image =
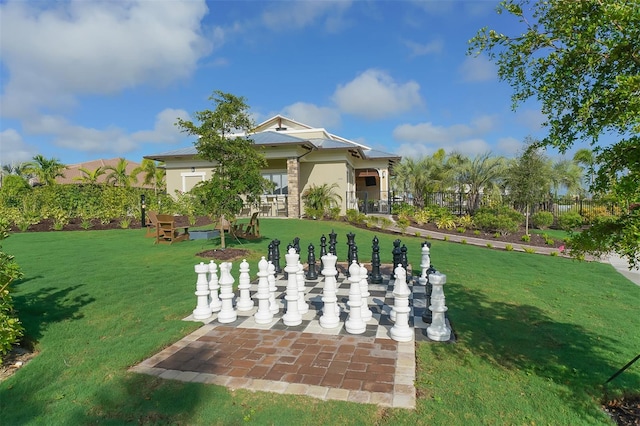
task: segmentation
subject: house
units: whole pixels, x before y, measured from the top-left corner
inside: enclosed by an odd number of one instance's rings
[[[336,184],[335,192],[342,198],[341,215],[348,209],[359,209],[364,212],[378,212],[387,213],[389,209],[389,180],[393,165],[402,159],[398,155],[382,152],[330,133],[323,128],[315,128],[280,115],[276,115],[258,125],[250,135],[256,146],[261,147],[268,163],[267,168],[263,170],[263,176],[276,184],[272,194],[264,194],[260,209],[264,216],[276,216],[299,217],[305,212],[301,194],[312,185]],[[167,192],[171,194],[190,191],[198,182],[208,180],[212,171],[210,162],[197,158],[197,150],[193,146],[143,157],[165,163]]]
[[[83,184],[82,178],[85,174],[80,170],[83,169],[92,172],[99,168],[105,169],[105,167],[117,167],[120,161],[120,158],[113,158],[109,159],[99,159],[70,165],[66,165],[62,176],[55,179],[57,184]],[[131,186],[143,188],[153,188],[153,185],[145,185],[143,182],[143,177],[142,173],[138,173],[137,178],[137,182],[133,182]],[[126,171],[128,175],[132,175],[133,171],[140,166],[140,163],[127,160]],[[100,175],[97,179],[96,183],[102,184],[106,183],[106,179],[110,171],[106,170],[104,174]]]

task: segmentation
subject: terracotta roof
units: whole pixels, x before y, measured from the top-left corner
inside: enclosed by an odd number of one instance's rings
[[[93,172],[95,170],[99,167],[107,167],[105,166],[115,167],[119,164],[120,158],[114,158],[110,159],[99,159],[76,164],[68,165],[66,167],[63,171],[64,177],[60,177],[56,178],[56,182],[60,184],[81,184],[82,181],[75,179],[84,176],[83,172],[79,169],[83,168]],[[128,174],[131,174],[135,168],[140,166],[140,163],[127,160],[127,165],[126,169]],[[152,185],[142,185],[143,178],[142,174],[139,174],[138,179],[138,183],[133,183],[132,186],[137,187],[143,187],[152,188]],[[98,183],[105,183],[106,179],[106,174],[100,176],[98,179]]]

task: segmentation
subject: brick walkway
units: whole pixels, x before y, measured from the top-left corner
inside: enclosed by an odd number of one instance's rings
[[[233,389],[241,388],[250,390],[305,395],[316,398],[376,404],[390,407],[415,408],[415,342],[400,343],[387,339],[349,335],[326,335],[283,330],[264,330],[230,327],[217,324],[207,324],[158,354],[133,367],[131,371],[177,380],[216,384]]]

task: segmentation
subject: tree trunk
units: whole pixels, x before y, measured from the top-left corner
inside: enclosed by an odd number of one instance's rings
[[[221,248],[224,249],[226,248],[225,233],[224,228],[225,216],[223,215],[221,215],[220,220],[220,228],[221,244]]]
[[[525,234],[528,235],[529,235],[529,203],[526,204],[525,223]]]

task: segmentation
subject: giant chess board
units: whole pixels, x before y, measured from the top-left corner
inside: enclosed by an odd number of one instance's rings
[[[285,306],[286,302],[284,298],[287,282],[282,273],[276,277],[276,298],[279,308],[279,313],[275,314],[272,321],[266,324],[257,324],[254,319],[258,304],[255,294],[257,290],[257,280],[251,283],[251,296],[254,301],[253,309],[246,311],[237,310],[237,320],[223,325],[243,328],[284,330],[331,335],[349,335],[345,328],[345,324],[349,311],[348,305],[350,282],[344,274],[340,273],[337,282],[337,302],[340,308],[340,326],[333,328],[323,328],[320,324],[319,320],[322,314],[322,295],[325,277],[321,276],[315,280],[305,279],[305,299],[309,305],[308,313],[302,315],[302,324],[295,326],[288,326],[283,323],[282,318],[285,312]],[[369,309],[373,312],[372,319],[366,322],[366,331],[358,336],[390,339],[390,330],[393,325],[390,315],[394,301],[393,290],[393,280],[387,275],[383,275],[383,284],[368,284],[369,297],[367,299]],[[426,330],[430,323],[423,321],[423,314],[427,313],[426,319],[430,318],[427,303],[427,287],[417,283],[417,279],[409,279],[408,283],[411,293],[409,300],[410,311],[409,316],[409,326],[415,330],[415,341],[431,341],[427,336]],[[195,320],[192,315],[184,319],[190,321],[198,321],[209,324],[217,323],[217,313],[213,313],[209,318],[202,320]],[[455,341],[455,332],[451,327],[447,317],[446,322],[452,331],[449,342]],[[236,290],[236,299],[238,295]]]

